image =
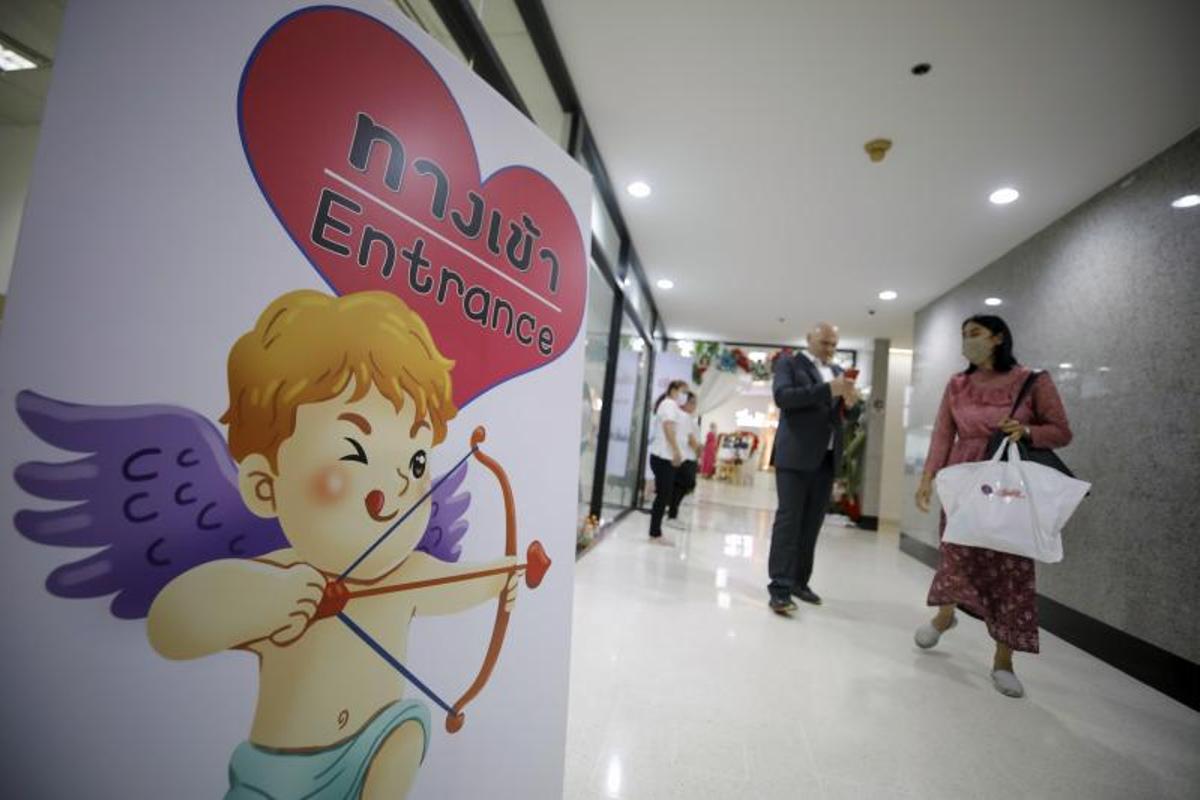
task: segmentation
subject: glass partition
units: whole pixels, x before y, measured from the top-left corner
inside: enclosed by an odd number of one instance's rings
[[[578,501],[580,524],[584,524],[589,516],[596,465],[599,431],[603,407],[604,386],[615,292],[601,274],[595,262],[590,262],[589,281],[585,335],[585,356],[581,406],[580,469]]]
[[[606,510],[610,509],[615,512],[629,508],[633,505],[640,473],[638,462],[644,419],[644,404],[649,361],[648,346],[626,312],[622,318],[611,414],[610,431],[604,479],[603,503]]]
[[[648,305],[645,301],[644,294],[640,283],[637,279],[632,267],[627,266],[623,283],[627,300],[639,319],[646,319],[648,315]]]
[[[620,235],[599,193],[594,191],[592,199],[591,222],[591,228],[594,240],[604,254],[608,264],[612,265],[619,265],[620,247]],[[613,272],[618,272],[614,266]],[[633,281],[631,276],[628,281]],[[623,285],[628,287],[628,282]]]

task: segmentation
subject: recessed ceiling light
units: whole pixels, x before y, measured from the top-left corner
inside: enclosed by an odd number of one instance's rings
[[[1065,362],[1058,365],[1060,369],[1064,370],[1068,370],[1073,369],[1074,365],[1069,362]]]
[[[1102,373],[1107,373],[1111,371],[1110,367],[1104,366],[1098,367],[1098,371]]]
[[[1200,205],[1200,195],[1196,194],[1190,194],[1178,198],[1172,202],[1172,206],[1176,208],[1188,208]]]
[[[1015,188],[1009,187],[1005,187],[994,190],[989,196],[990,202],[997,205],[1005,205],[1013,202],[1020,197],[1019,193]]]
[[[639,199],[648,197],[651,193],[651,187],[644,181],[638,180],[631,183],[627,186],[628,193],[634,197]]]
[[[999,306],[1003,304],[1003,299],[996,297],[989,297],[984,300],[985,305],[994,307]]]
[[[11,72],[35,69],[40,65],[5,41],[0,41],[0,72]]]
[[[880,300],[888,301],[895,300],[898,296],[898,292],[891,290],[886,290],[881,292],[880,292],[878,296]]]
[[[669,290],[674,287],[674,283],[672,280],[663,278],[656,281],[656,286],[660,289],[665,290]]]

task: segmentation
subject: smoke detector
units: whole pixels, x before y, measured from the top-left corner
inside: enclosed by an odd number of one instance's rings
[[[892,140],[884,138],[877,138],[867,142],[864,146],[864,149],[873,163],[881,162],[885,157],[892,145]]]

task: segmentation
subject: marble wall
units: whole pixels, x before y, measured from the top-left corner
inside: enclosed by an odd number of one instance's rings
[[[1200,190],[1200,129],[992,263],[920,311],[916,317],[913,389],[905,449],[906,498],[902,530],[924,542],[937,544],[937,513],[919,514],[911,500],[924,460],[933,421],[946,379],[966,365],[959,354],[961,322],[970,315],[990,311],[1005,317],[1014,332],[1015,352],[1022,363],[1050,371],[1063,396],[1076,439],[1061,455],[1080,477],[1094,483],[1093,495],[1085,500],[1064,533],[1065,559],[1058,565],[1038,565],[1039,591],[1052,599],[1192,661],[1200,662],[1200,319],[1200,206],[1176,209],[1170,201]],[[994,296],[1005,300],[1001,308],[986,309],[982,300]]]

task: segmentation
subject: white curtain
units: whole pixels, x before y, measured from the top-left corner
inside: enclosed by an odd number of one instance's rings
[[[720,371],[714,368],[710,368],[705,373],[697,392],[697,414],[702,417],[709,412],[721,406],[734,397],[739,391],[740,381],[735,373]]]

